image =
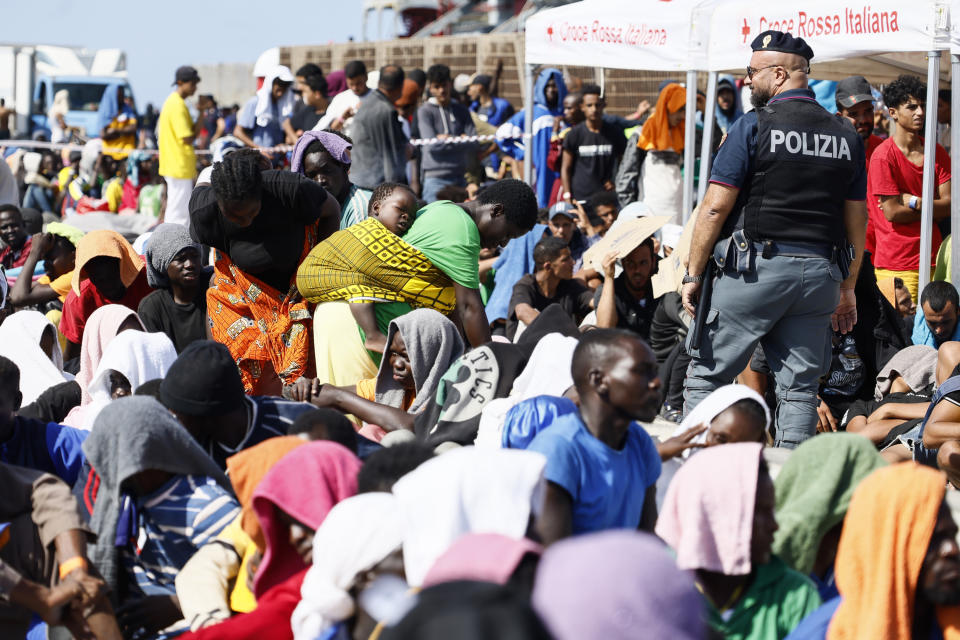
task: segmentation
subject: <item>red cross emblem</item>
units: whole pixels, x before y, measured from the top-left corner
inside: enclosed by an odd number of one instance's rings
[[[743,37],[743,43],[747,43],[747,38],[751,31],[746,18],[744,18],[743,22],[743,26],[741,30]]]

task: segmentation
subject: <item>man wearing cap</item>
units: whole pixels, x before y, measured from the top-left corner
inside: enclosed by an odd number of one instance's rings
[[[200,78],[196,69],[191,66],[181,66],[176,70],[175,81],[176,88],[164,102],[157,124],[159,155],[159,174],[164,177],[167,188],[166,207],[164,217],[165,222],[189,225],[189,200],[196,175],[196,158],[193,147],[194,140],[198,134],[202,125],[201,118],[194,122],[184,100],[196,92]]]
[[[863,141],[865,151],[866,165],[868,170],[873,152],[884,139],[873,134],[874,124],[874,104],[871,88],[867,80],[862,76],[851,76],[838,83],[835,96],[837,112],[837,116],[845,118],[853,125],[857,133]],[[875,238],[872,226],[868,221],[865,245],[865,252],[875,253]]]
[[[586,279],[581,271],[583,267],[583,254],[592,246],[600,240],[601,236],[587,236],[577,225],[578,216],[572,205],[561,201],[552,206],[549,213],[548,230],[549,234],[563,240],[570,249],[570,254],[574,262],[574,278]]]
[[[761,343],[777,382],[776,445],[793,448],[816,433],[818,380],[829,368],[831,349],[831,326],[847,334],[857,321],[854,289],[864,244],[866,177],[863,144],[852,125],[820,108],[808,86],[809,63],[814,51],[801,39],[779,31],[767,31],[756,37],[744,84],[751,87],[754,109],[734,123],[718,152],[707,191],[696,221],[682,293],[684,307],[697,317],[686,344],[692,358],[685,393],[685,410],[687,414],[712,391],[731,382],[747,365],[756,345]],[[704,278],[711,278],[712,298],[700,299]]]
[[[480,119],[494,126],[499,126],[514,114],[514,110],[511,104],[505,99],[489,95],[492,79],[489,75],[477,74],[472,79],[467,89],[467,93],[471,101],[470,110],[477,114]]]

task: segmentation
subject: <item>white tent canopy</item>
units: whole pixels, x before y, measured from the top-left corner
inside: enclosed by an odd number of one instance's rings
[[[709,34],[709,70],[743,69],[751,54],[750,44],[757,35],[768,30],[787,31],[805,40],[815,52],[814,62],[818,63],[867,57],[894,52],[915,52],[946,48],[946,42],[938,43],[938,23],[941,30],[947,27],[947,9],[938,0],[872,0],[868,4],[858,0],[801,0],[794,2],[762,2],[733,0],[718,4],[712,13]]]
[[[692,169],[685,172],[683,207],[684,221],[693,207],[693,176],[695,128],[696,70],[706,68],[706,38],[710,9],[718,0],[674,0],[658,3],[654,11],[647,5],[619,0],[583,0],[565,6],[538,12],[526,21],[525,32],[528,96],[532,95],[532,65],[543,64],[660,71],[686,71],[688,89],[686,113],[686,135],[684,165]],[[532,113],[532,102],[528,99],[526,123],[530,124]],[[529,163],[525,163],[525,172],[529,171]]]
[[[525,28],[525,60],[529,64],[584,66],[655,71],[688,71],[705,67],[707,19],[694,19],[716,2],[701,0],[674,0],[657,4],[656,10],[621,0],[585,0],[539,12],[527,20]]]

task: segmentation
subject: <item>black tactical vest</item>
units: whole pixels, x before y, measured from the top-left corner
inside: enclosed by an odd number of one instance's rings
[[[838,246],[847,244],[843,215],[844,203],[859,162],[863,162],[862,144],[850,123],[829,113],[811,99],[786,99],[758,109],[758,136],[752,174],[741,189],[734,211],[739,213],[728,218],[721,236],[727,236],[742,228],[749,239],[756,241],[802,242]]]

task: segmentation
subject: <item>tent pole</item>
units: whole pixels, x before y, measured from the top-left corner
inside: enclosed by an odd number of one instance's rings
[[[928,55],[927,96],[925,110],[925,141],[924,154],[920,246],[918,295],[930,281],[931,248],[933,220],[933,202],[935,198],[935,157],[937,134],[937,118],[940,59],[941,55],[940,51],[929,51]]]
[[[711,108],[716,102],[718,73],[713,71],[708,74],[704,119],[704,125],[701,148],[697,202],[699,203],[703,201],[709,178],[712,158],[712,141],[715,124],[715,107]]]
[[[960,55],[951,55],[951,152],[955,150],[960,151]],[[951,206],[951,242],[950,246],[951,256],[956,255],[960,258],[960,207]],[[960,163],[952,163],[951,190],[951,203],[960,203],[960,167]],[[946,276],[956,285],[960,285],[960,259],[954,263],[951,259],[951,273]]]
[[[684,150],[684,161],[682,203],[682,223],[686,223],[690,216],[693,206],[693,182],[695,167],[695,141],[697,81],[697,71],[691,70],[686,73],[685,135]]]
[[[534,75],[533,70],[534,66],[530,64],[525,64],[526,101],[525,106],[524,129],[524,138],[522,143],[524,150],[523,173],[523,178],[526,183],[532,187],[534,186],[532,178],[533,174],[532,167],[532,140],[534,105]]]

